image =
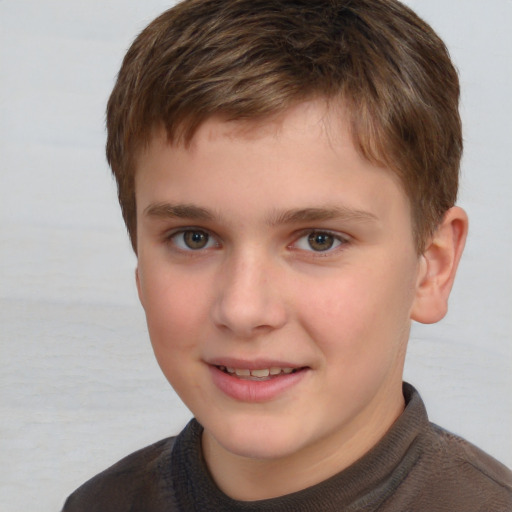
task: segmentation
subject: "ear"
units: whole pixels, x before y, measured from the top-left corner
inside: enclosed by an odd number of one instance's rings
[[[135,269],[135,277],[137,289],[139,300],[144,309],[144,303],[142,289],[141,280],[139,270],[137,266]]]
[[[420,268],[414,301],[411,313],[411,319],[425,324],[439,322],[447,313],[449,295],[454,281],[457,268],[464,248],[468,227],[468,220],[465,211],[459,207],[452,207],[445,214],[441,223],[438,227],[421,257]]]

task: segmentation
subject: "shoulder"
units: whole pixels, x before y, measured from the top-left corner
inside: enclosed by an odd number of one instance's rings
[[[512,473],[508,468],[480,449],[462,438],[434,424],[429,424],[426,434],[426,445],[421,458],[416,469],[423,474],[423,484],[419,498],[430,502],[434,501],[439,506],[439,510],[461,510],[479,512],[489,511],[498,512],[512,511]]]
[[[167,485],[169,462],[175,438],[171,437],[162,440],[135,452],[129,455],[85,483],[69,496],[66,501],[62,512],[120,512],[141,510],[159,512],[172,500],[172,486]],[[136,506],[140,502],[140,509]]]
[[[460,474],[467,478],[470,475],[477,477],[484,483],[499,490],[502,489],[508,493],[512,498],[512,471],[494,458],[482,450],[459,436],[448,431],[432,423],[430,427],[433,442],[433,447],[438,453],[440,458],[444,459],[445,464],[460,469]]]

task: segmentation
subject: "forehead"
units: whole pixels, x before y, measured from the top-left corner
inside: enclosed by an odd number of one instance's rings
[[[170,138],[163,124],[153,127],[147,144],[138,151],[135,166],[136,175],[143,174],[148,168],[157,167],[173,162],[177,164],[185,159],[189,163],[201,160],[203,156],[209,155],[208,167],[215,167],[218,162],[223,162],[229,159],[236,160],[241,148],[248,157],[254,150],[258,157],[272,156],[274,161],[273,168],[286,159],[293,160],[299,153],[309,161],[309,157],[318,159],[318,150],[323,151],[327,157],[335,150],[359,158],[352,139],[347,120],[348,115],[339,108],[335,112],[332,104],[324,99],[300,103],[286,110],[271,115],[254,119],[227,119],[221,115],[214,115],[199,124],[190,138],[176,137]],[[239,165],[240,172],[248,166]],[[213,159],[214,154],[219,158]]]
[[[352,122],[361,115],[354,111],[350,101],[340,96],[331,98],[324,95],[295,103],[281,111],[272,112],[268,115],[232,119],[220,113],[197,121],[185,119],[184,123],[167,129],[163,120],[154,126],[143,139],[147,142],[132,153],[134,165],[130,165],[135,175],[140,168],[140,157],[144,158],[151,146],[167,144],[177,150],[189,150],[193,153],[198,145],[207,141],[213,144],[221,138],[237,143],[248,143],[266,137],[269,142],[272,138],[277,143],[287,137],[303,138],[305,132],[320,136],[331,148],[339,148],[349,146],[380,170],[389,174],[397,184],[405,189],[401,174],[394,169],[392,163],[393,159],[379,151],[375,133],[367,133],[359,122]]]

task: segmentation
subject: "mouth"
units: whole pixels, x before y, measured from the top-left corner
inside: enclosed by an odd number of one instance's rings
[[[305,367],[298,368],[286,367],[273,367],[257,369],[237,368],[228,367],[221,365],[213,365],[220,371],[228,375],[242,380],[259,381],[266,381],[274,379],[284,375],[289,375],[300,371],[306,369]]]
[[[305,366],[301,367],[293,365],[288,362],[257,360],[252,361],[228,358],[223,360],[210,361],[208,365],[210,369],[213,382],[222,393],[239,402],[254,403],[272,401],[284,396],[302,382],[310,372],[310,367]]]

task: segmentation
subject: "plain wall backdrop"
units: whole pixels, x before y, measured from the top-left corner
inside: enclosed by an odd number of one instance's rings
[[[0,511],[59,510],[66,496],[82,482],[135,449],[180,431],[190,416],[161,374],[152,355],[141,307],[137,303],[134,281],[135,265],[116,200],[115,187],[104,158],[104,108],[123,55],[136,34],[155,16],[173,4],[159,0],[21,0],[0,0],[0,362]],[[463,91],[461,110],[464,124],[465,151],[459,203],[470,215],[470,234],[453,293],[449,315],[436,326],[414,325],[406,368],[406,379],[419,388],[432,420],[470,440],[510,466],[512,462],[512,256],[512,94],[512,1],[502,0],[408,0],[409,4],[443,36],[460,72]]]

